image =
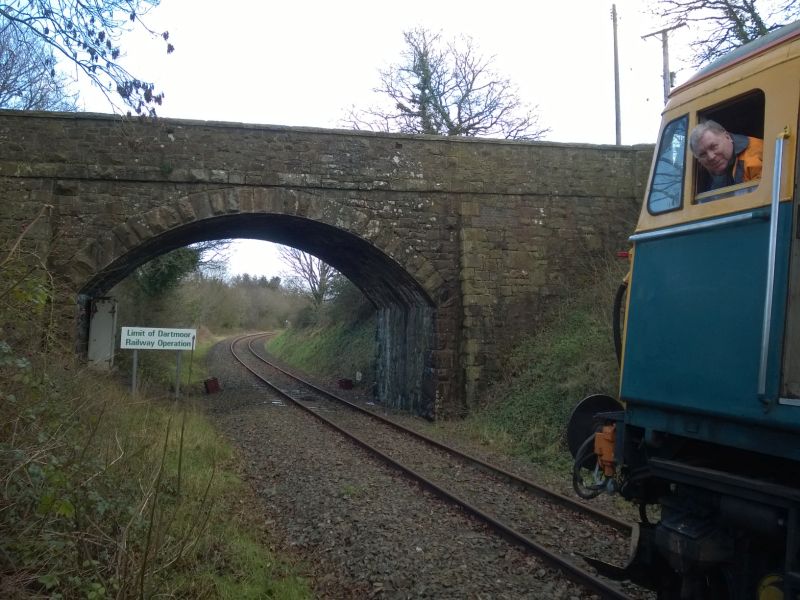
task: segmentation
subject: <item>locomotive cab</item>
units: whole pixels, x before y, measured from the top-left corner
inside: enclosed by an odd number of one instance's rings
[[[594,471],[594,482],[575,486],[584,498],[611,489],[640,506],[638,547],[626,576],[658,591],[660,598],[800,598],[800,228],[796,187],[800,98],[800,21],[776,31],[717,60],[672,92],[665,109],[640,219],[634,232],[621,347],[620,408],[608,403],[595,420],[598,431],[575,451],[575,471]],[[735,154],[742,148],[759,149],[761,175],[721,185],[695,158],[690,147],[691,131],[708,119],[717,122],[733,137]],[[660,508],[657,522],[646,518],[651,504]]]

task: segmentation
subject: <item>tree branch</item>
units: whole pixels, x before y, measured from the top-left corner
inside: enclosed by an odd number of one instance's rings
[[[541,139],[549,130],[539,126],[534,107],[526,106],[520,99],[516,87],[507,79],[499,76],[491,68],[494,57],[484,57],[478,54],[471,38],[467,37],[444,44],[439,33],[434,34],[424,29],[404,32],[406,47],[402,55],[403,61],[380,71],[381,85],[373,91],[389,100],[390,108],[372,107],[360,110],[353,108],[345,121],[352,128],[434,135],[504,137],[508,139]]]

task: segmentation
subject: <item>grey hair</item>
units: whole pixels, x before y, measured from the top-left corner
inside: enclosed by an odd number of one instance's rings
[[[720,134],[726,134],[727,130],[720,124],[712,120],[707,120],[700,123],[691,131],[689,138],[689,144],[693,154],[697,155],[697,145],[701,137],[708,131]]]

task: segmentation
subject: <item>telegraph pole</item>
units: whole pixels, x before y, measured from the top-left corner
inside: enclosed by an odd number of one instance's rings
[[[616,5],[612,3],[612,9],[611,13],[613,26],[613,41],[614,63],[615,102],[616,128],[616,145],[621,145],[621,122],[620,99],[619,69],[618,52],[617,23],[617,16]]]
[[[668,36],[668,32],[682,27],[687,24],[685,22],[681,22],[673,26],[642,36],[643,40],[656,35],[661,35],[662,44],[663,66],[663,72],[664,102],[666,104],[672,84],[669,66]]]

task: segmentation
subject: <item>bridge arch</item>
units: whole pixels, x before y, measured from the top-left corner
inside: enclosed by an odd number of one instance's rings
[[[69,276],[84,305],[112,288],[139,266],[159,255],[189,244],[207,240],[243,237],[264,240],[294,247],[314,255],[333,266],[361,290],[377,310],[377,379],[375,393],[381,403],[432,417],[435,413],[435,387],[432,351],[436,343],[433,334],[437,308],[435,299],[446,299],[450,296],[443,288],[444,280],[426,258],[403,251],[405,244],[394,232],[376,225],[364,213],[350,207],[334,206],[319,195],[280,189],[229,188],[223,191],[202,191],[130,218],[96,240],[87,242],[72,262]],[[79,321],[78,340],[89,339],[86,319]]]
[[[23,229],[36,255],[44,257],[60,293],[56,299],[66,336],[74,335],[72,323],[77,292],[97,293],[147,257],[207,237],[247,235],[248,227],[259,229],[254,236],[299,246],[323,257],[359,285],[379,309],[387,358],[407,339],[430,350],[402,350],[420,357],[412,371],[424,374],[413,382],[404,375],[381,392],[386,402],[413,408],[408,397],[427,398],[437,416],[462,414],[503,371],[505,354],[524,332],[535,330],[549,307],[570,295],[576,276],[592,256],[623,248],[638,214],[653,148],[440,137],[172,119],[144,120],[80,113],[48,113],[0,110],[0,242],[14,241]],[[25,228],[44,205],[53,208],[31,229]]]

